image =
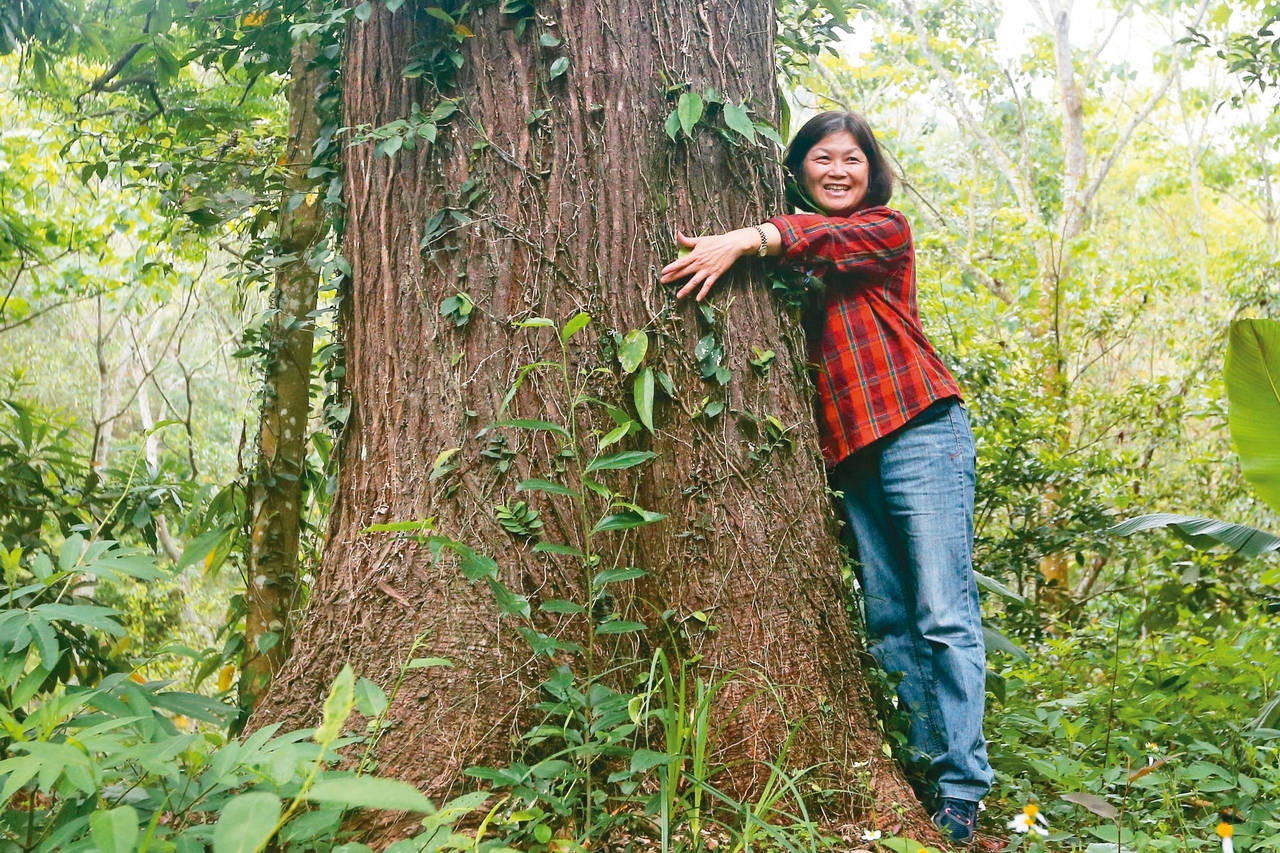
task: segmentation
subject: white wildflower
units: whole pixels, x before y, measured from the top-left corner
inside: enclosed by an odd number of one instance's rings
[[[1223,853],[1234,853],[1233,840],[1233,826],[1225,821],[1221,821],[1216,828],[1216,834],[1221,838],[1221,845]]]
[[[1008,828],[1013,831],[1024,834],[1030,832],[1034,832],[1046,838],[1049,834],[1047,818],[1040,814],[1037,804],[1027,804],[1020,813],[1016,815],[1008,824]]]

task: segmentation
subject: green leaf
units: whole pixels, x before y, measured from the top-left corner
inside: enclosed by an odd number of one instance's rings
[[[530,605],[528,599],[515,593],[495,578],[489,577],[488,583],[502,612],[512,615],[519,615],[527,619],[530,615]]]
[[[561,341],[566,342],[569,340],[579,331],[590,323],[590,315],[585,312],[580,312],[567,321],[561,332]]]
[[[34,635],[35,644],[40,657],[41,668],[52,670],[60,657],[61,651],[56,632],[50,624],[42,619],[32,617],[30,621],[30,627]]]
[[[1280,321],[1261,319],[1236,320],[1231,326],[1225,364],[1225,378],[1228,401],[1228,419],[1232,440],[1238,453],[1245,478],[1254,486],[1259,496],[1273,511],[1280,512]]]
[[[1024,605],[1027,599],[995,580],[981,573],[975,571],[975,577],[978,587],[992,593]]]
[[[436,808],[423,793],[411,785],[397,780],[366,776],[322,777],[303,795],[309,801],[348,808],[369,808],[396,811],[433,812]]]
[[[61,571],[71,571],[77,567],[85,550],[84,538],[78,533],[65,539],[59,551],[58,566]]]
[[[881,846],[895,853],[927,853],[933,848],[928,848],[913,839],[904,837],[888,837],[876,842]]]
[[[641,422],[650,432],[654,432],[653,419],[653,408],[655,385],[654,371],[650,368],[646,368],[636,375],[633,387],[633,396],[639,418]]]
[[[632,567],[618,569],[610,569],[602,571],[596,575],[592,582],[593,587],[600,587],[610,583],[619,582],[636,579],[644,576],[648,573],[641,569]]]
[[[483,578],[495,576],[498,570],[498,565],[495,560],[479,553],[470,548],[459,543],[453,543],[449,546],[459,556],[460,568],[467,580],[477,581]]]
[[[609,515],[601,519],[592,530],[593,535],[597,533],[631,529],[660,521],[666,518],[664,514],[649,512],[637,509],[629,509],[623,512]]]
[[[571,615],[579,614],[587,611],[586,608],[577,603],[565,600],[555,599],[543,603],[539,606],[539,610],[543,612]]]
[[[585,470],[587,474],[599,470],[614,470],[627,469],[643,463],[659,455],[650,451],[623,451],[616,453],[596,457],[589,462]]]
[[[385,9],[392,13],[396,12],[403,4],[405,0],[384,0]]]
[[[535,491],[568,496],[576,496],[579,494],[574,490],[562,485],[545,480],[534,478],[529,478],[521,481],[517,486],[515,491]]]
[[[845,5],[845,0],[820,0],[821,4],[832,16],[835,26],[842,27],[848,27],[847,16]]]
[[[549,431],[567,438],[571,437],[569,433],[564,427],[547,421],[535,419],[512,419],[492,423],[486,429],[493,427],[511,427],[523,429]]]
[[[354,15],[360,22],[367,22],[371,15],[372,11],[372,6],[369,0],[365,0],[356,7],[354,11]]]
[[[673,141],[677,140],[680,129],[680,125],[678,112],[673,110],[669,115],[664,124],[664,129],[667,134]]]
[[[280,799],[272,793],[258,791],[237,795],[225,805],[213,833],[213,853],[254,853],[264,848],[274,833],[282,811]]]
[[[765,123],[757,122],[755,126],[756,131],[774,143],[779,147],[785,147],[785,143],[782,136],[772,127]]]
[[[630,773],[644,772],[658,766],[668,764],[672,757],[666,753],[647,749],[638,749],[632,756],[630,766]]]
[[[551,33],[543,33],[539,38],[539,44],[544,47],[551,48],[558,47],[562,41]]]
[[[677,113],[680,126],[687,137],[692,137],[692,131],[702,116],[704,107],[702,98],[696,93],[689,92],[681,95],[677,105]]]
[[[615,635],[619,634],[646,631],[648,627],[640,623],[622,620],[612,620],[604,623],[596,628],[597,635]]]
[[[602,450],[616,443],[629,434],[631,428],[634,423],[633,421],[627,421],[609,432],[601,440],[598,449]]]
[[[94,605],[71,605],[50,603],[39,605],[31,611],[49,621],[65,621],[85,627],[97,629],[116,636],[122,636],[126,631],[113,619],[120,614],[112,609]]]
[[[101,853],[132,853],[139,834],[139,819],[136,810],[127,804],[107,811],[98,811],[93,813],[90,818],[91,836],[94,844]]]
[[[355,678],[351,667],[348,663],[342,669],[332,685],[323,707],[322,723],[312,737],[315,742],[326,746],[336,739],[354,707],[355,701]]]
[[[725,121],[729,128],[746,138],[748,142],[755,143],[756,132],[753,124],[746,110],[730,103],[726,103],[723,108]]]
[[[982,627],[986,649],[988,653],[994,650],[1003,652],[1012,655],[1022,661],[1027,662],[1031,660],[1030,655],[1014,643],[1002,633],[985,625]]]
[[[405,669],[412,669],[433,668],[440,667],[451,668],[455,665],[448,659],[436,657],[431,657],[427,658],[417,658],[410,660]]]
[[[534,546],[533,551],[541,553],[552,553],[582,558],[585,556],[580,550],[570,546],[556,543],[546,542],[540,542]]]
[[[442,8],[435,6],[429,6],[426,10],[427,14],[440,20],[452,27],[456,25],[455,19],[451,16]]]
[[[390,157],[399,151],[404,143],[404,138],[398,135],[386,138],[375,145],[374,152],[375,157],[380,156]],[[362,5],[368,5],[367,2]]]
[[[560,57],[554,61],[551,67],[549,79],[553,80],[564,74],[568,69],[570,65],[570,61],[568,57]]]
[[[1107,532],[1114,535],[1129,535],[1136,532],[1169,526],[1190,544],[1197,548],[1206,549],[1218,544],[1225,544],[1244,557],[1255,557],[1280,549],[1280,537],[1253,527],[1206,518],[1171,514],[1158,513],[1138,516],[1109,528]]]
[[[238,713],[238,709],[205,696],[188,692],[170,691],[152,694],[149,699],[154,706],[195,719],[221,725]]]
[[[634,330],[627,333],[618,349],[618,356],[624,375],[634,372],[643,360],[647,352],[649,342],[647,334],[642,330]]]
[[[357,709],[363,716],[372,718],[377,717],[388,707],[388,699],[381,687],[372,681],[362,677],[357,681],[355,689],[355,704]]]

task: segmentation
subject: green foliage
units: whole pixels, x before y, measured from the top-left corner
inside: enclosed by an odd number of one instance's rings
[[[385,711],[408,670],[449,662],[415,658],[406,661],[390,698],[368,680],[357,681],[348,666],[332,684],[319,728],[281,734],[277,724],[260,730],[244,740],[228,739],[223,732],[238,710],[201,694],[172,690],[168,681],[146,681],[120,656],[105,656],[105,638],[124,634],[113,610],[88,603],[76,590],[109,575],[154,579],[161,575],[150,556],[101,540],[87,541],[76,533],[54,553],[12,551],[3,554],[7,594],[0,605],[0,720],[5,734],[0,762],[0,842],[13,850],[47,851],[97,848],[104,853],[140,850],[260,853],[278,836],[294,852],[331,850],[349,834],[342,829],[342,814],[356,808],[424,813],[425,836],[410,849],[449,839],[452,823],[484,802],[471,795],[439,809],[408,783],[335,769],[342,749],[360,742],[341,735],[356,708],[371,718],[370,735],[375,740],[384,731]],[[54,602],[40,602],[54,592]]]
[[[1079,627],[1072,635],[1046,642],[1029,661],[1004,669],[1010,684],[1009,702],[988,718],[988,736],[997,782],[987,806],[1009,814],[1034,801],[1050,821],[1049,845],[1097,851],[1121,844],[1134,851],[1155,851],[1218,846],[1213,827],[1224,817],[1235,824],[1235,844],[1251,850],[1273,849],[1280,838],[1280,776],[1276,771],[1277,731],[1272,720],[1250,720],[1252,713],[1272,698],[1280,661],[1276,653],[1274,617],[1258,609],[1228,629],[1217,629],[1193,616],[1191,623],[1175,631],[1140,633],[1140,612],[1118,602],[1112,617]]]
[[[1244,476],[1273,510],[1280,514],[1280,321],[1263,319],[1247,320],[1234,322],[1230,328],[1225,370],[1226,388],[1229,402],[1228,419],[1233,441],[1240,456]]]

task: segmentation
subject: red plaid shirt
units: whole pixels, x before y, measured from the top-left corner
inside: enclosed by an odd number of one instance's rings
[[[913,244],[909,224],[901,212],[881,206],[859,210],[845,218],[802,213],[770,219],[782,234],[783,259],[820,277],[826,288],[825,313],[820,334],[809,339],[809,360],[816,366],[817,418],[823,455],[828,467],[834,466],[852,453],[900,427],[937,400],[960,395],[959,387],[923,333],[917,304]]]

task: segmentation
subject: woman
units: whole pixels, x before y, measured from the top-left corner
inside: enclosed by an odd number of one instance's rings
[[[929,774],[941,803],[932,820],[959,844],[972,841],[978,804],[993,781],[981,728],[985,691],[985,658],[977,592],[971,564],[973,533],[974,443],[957,385],[924,335],[919,320],[910,227],[901,213],[885,206],[892,195],[893,178],[869,125],[856,113],[828,112],[811,119],[793,139],[784,161],[794,183],[793,202],[813,213],[774,217],[765,223],[727,233],[677,240],[690,251],[662,269],[664,284],[687,278],[677,295],[705,298],[717,280],[740,258],[776,256],[820,281],[821,325],[810,323],[809,358],[816,367],[817,414],[821,444],[833,489],[841,493],[859,556],[870,650],[886,671],[903,673],[897,694],[912,716],[909,744],[931,757]]]

